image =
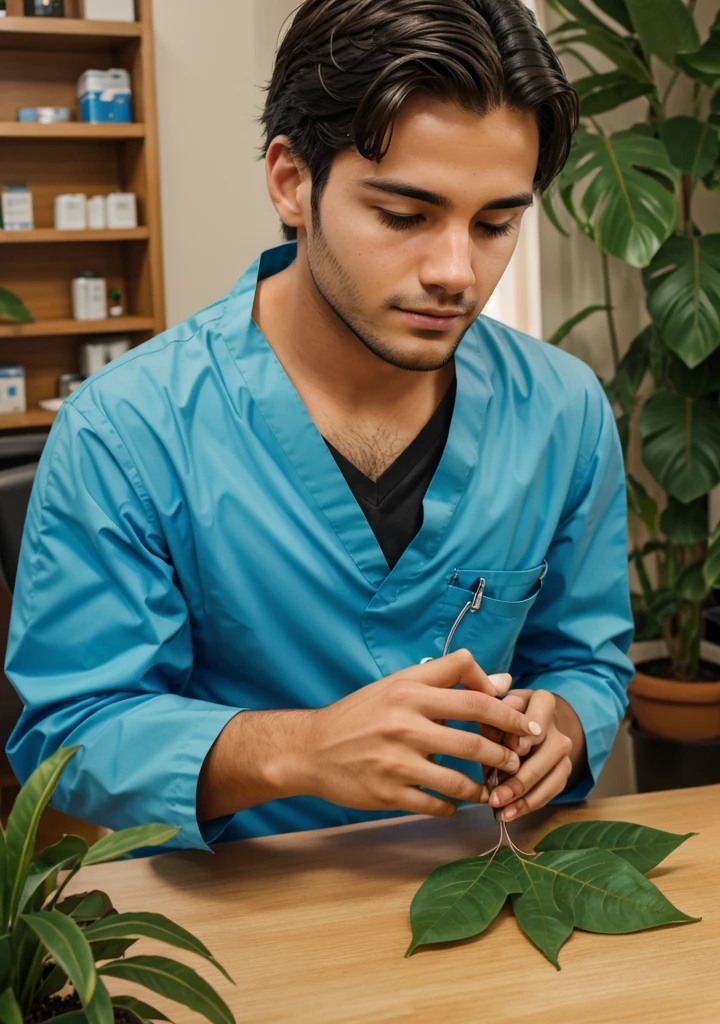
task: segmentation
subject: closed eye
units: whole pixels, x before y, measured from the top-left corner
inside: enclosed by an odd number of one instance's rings
[[[379,207],[375,207],[383,223],[390,228],[397,231],[408,230],[421,224],[426,218],[421,214],[413,215],[404,215],[396,214]],[[513,222],[511,221],[501,224],[491,224],[481,221],[477,224],[487,236],[493,238],[508,235],[513,229]]]

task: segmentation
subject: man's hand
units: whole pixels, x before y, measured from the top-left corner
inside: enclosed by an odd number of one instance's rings
[[[293,781],[280,786],[296,794],[315,795],[341,806],[370,810],[405,810],[416,813],[450,817],[456,810],[455,805],[420,791],[420,785],[457,801],[488,802],[488,789],[457,770],[433,763],[432,755],[444,754],[497,767],[510,774],[520,766],[519,756],[505,745],[478,734],[444,726],[445,719],[481,723],[518,738],[541,734],[541,727],[511,705],[497,699],[511,681],[503,673],[496,687],[467,650],[460,650],[448,656],[404,670],[361,688],[339,701],[310,713],[302,751],[285,765]],[[452,688],[460,682],[465,690]]]
[[[544,690],[514,690],[501,701],[542,725],[542,734],[536,737],[507,736],[503,742],[523,758],[523,763],[515,775],[504,780],[493,792],[490,798],[490,805],[497,809],[496,818],[509,821],[542,807],[581,777],[587,769],[585,739],[583,730],[577,714],[564,699]],[[483,727],[482,731],[490,739],[500,741],[500,735],[492,728]]]

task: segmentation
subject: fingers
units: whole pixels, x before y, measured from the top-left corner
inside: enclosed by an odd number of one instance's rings
[[[475,782],[461,772],[432,763],[427,763],[424,767],[421,779],[418,784],[442,794],[453,800],[465,802],[480,803],[488,803],[489,792],[486,786]]]
[[[491,795],[490,802],[492,807],[506,807],[526,796],[545,779],[557,772],[557,766],[561,763],[571,765],[563,783],[554,795],[561,791],[572,768],[570,757],[572,749],[572,740],[555,729],[541,746],[523,762],[517,773],[511,778],[506,779]]]
[[[528,717],[502,700],[498,700],[483,693],[454,690],[443,691],[427,688],[422,695],[421,710],[430,719],[472,721],[482,725],[494,726],[502,732],[510,733],[520,736],[539,736],[542,732],[541,724],[534,722]]]
[[[493,742],[481,735],[452,727],[443,727],[437,726],[423,734],[423,740],[434,753],[442,754],[480,763],[487,767],[497,767],[506,772],[512,773],[520,769],[520,760],[517,754],[509,750],[505,745]]]
[[[497,816],[502,815],[502,819],[506,821],[515,819],[544,806],[565,789],[573,767],[570,758],[566,755],[542,781],[525,795],[500,811]]]
[[[461,649],[445,657],[436,659],[404,671],[402,674],[412,673],[412,678],[432,687],[451,688],[460,683],[467,689],[481,692],[495,697],[499,691],[468,650]],[[503,680],[501,684],[503,693],[507,689]]]
[[[402,810],[417,814],[430,815],[437,817],[450,817],[458,810],[453,803],[432,796],[412,787],[407,787],[397,805],[393,810]]]
[[[493,684],[499,696],[507,693],[512,684],[512,676],[508,673],[489,674],[488,678]]]

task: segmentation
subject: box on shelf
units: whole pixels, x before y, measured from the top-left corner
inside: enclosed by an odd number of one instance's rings
[[[97,195],[88,200],[87,205],[88,223],[88,227],[93,230],[104,230],[107,226],[106,197],[101,195]]]
[[[69,107],[57,107],[43,106],[34,108],[30,107],[19,108],[17,116],[18,122],[34,122],[44,124],[48,124],[60,122],[68,122],[71,120]]]
[[[82,17],[92,20],[135,21],[134,0],[81,0],[81,7]]]
[[[86,231],[88,221],[87,214],[87,199],[84,193],[77,194],[62,194],[55,197],[54,204],[54,225],[56,230],[69,231]]]
[[[81,121],[87,123],[132,123],[132,103],[130,77],[128,72],[121,68],[112,68],[107,71],[88,69],[80,77],[77,88]]]
[[[129,351],[131,344],[129,337],[115,337],[103,338],[84,343],[80,348],[79,358],[80,372],[86,378],[101,370],[110,362]]]
[[[0,366],[0,414],[26,412],[25,373],[24,366]]]
[[[33,205],[32,195],[26,186],[8,186],[3,188],[0,197],[0,228],[7,230],[32,230],[34,226]]]

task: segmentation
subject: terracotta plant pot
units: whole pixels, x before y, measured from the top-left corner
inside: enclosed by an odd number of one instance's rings
[[[646,674],[638,670],[628,689],[628,695],[632,711],[641,729],[650,734],[668,739],[683,740],[708,740],[720,737],[720,680],[713,682],[688,682],[665,679]]]

